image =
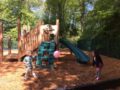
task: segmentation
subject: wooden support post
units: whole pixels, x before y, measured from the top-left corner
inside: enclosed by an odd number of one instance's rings
[[[0,62],[4,61],[3,60],[3,24],[4,23],[0,22]]]
[[[36,48],[38,44],[42,42],[37,41],[39,40],[40,30],[41,22],[39,20],[36,30],[37,28],[36,33]],[[40,39],[41,39],[41,38],[40,37]]]
[[[57,45],[57,49],[59,49],[59,19],[56,20],[57,31],[56,40],[55,40]]]
[[[39,21],[38,24],[37,30],[38,34],[37,37],[38,35],[37,40],[37,44],[40,44],[43,40],[43,34],[41,30],[41,25],[45,24],[43,23],[45,22]]]
[[[8,54],[11,54],[11,48],[12,44],[11,40],[11,36],[9,36],[8,39]]]
[[[20,61],[20,57],[21,53],[20,48],[21,47],[20,42],[21,33],[21,29],[20,18],[18,18],[17,22],[18,34],[18,61]]]

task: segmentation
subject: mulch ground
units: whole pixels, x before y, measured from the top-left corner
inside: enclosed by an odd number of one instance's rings
[[[108,57],[106,56],[102,56],[103,62],[104,62],[104,66],[102,72],[102,76],[101,80],[97,81],[95,79],[95,69],[96,68],[92,67],[91,62],[85,65],[77,63],[75,58],[74,55],[70,54],[71,53],[67,50],[62,50],[61,52],[61,56],[59,60],[54,63],[58,66],[53,70],[47,69],[35,69],[34,72],[36,72],[39,77],[38,79],[32,78],[31,76],[30,80],[24,81],[23,78],[22,74],[24,73],[24,64],[21,62],[4,62],[0,63],[0,90],[54,90],[64,88],[64,87],[71,88],[75,86],[88,84],[89,83],[97,83],[103,81],[109,80],[111,79],[120,78],[120,60],[113,58]],[[119,86],[116,88],[112,90],[120,90]],[[89,54],[89,55],[91,54],[87,53],[85,54]]]

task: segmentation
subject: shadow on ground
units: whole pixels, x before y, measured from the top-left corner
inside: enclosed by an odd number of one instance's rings
[[[19,68],[23,68],[23,63],[21,62],[18,63],[16,60],[11,60],[4,62],[0,63],[0,76],[3,75],[4,75],[10,72],[14,72]]]

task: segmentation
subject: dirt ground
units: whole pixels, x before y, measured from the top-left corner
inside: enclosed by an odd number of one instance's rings
[[[33,70],[39,75],[39,78],[37,79],[31,77],[31,79],[26,81],[23,80],[23,76],[22,75],[24,72],[24,66],[22,62],[4,62],[0,63],[0,90],[54,90],[66,87],[73,87],[73,86],[85,84],[90,83],[94,83],[102,81],[107,80],[114,78],[120,78],[120,60],[113,58],[108,57],[106,56],[102,56],[103,62],[104,62],[104,66],[102,72],[102,76],[101,80],[97,81],[95,79],[95,68],[91,66],[91,62],[90,62],[86,65],[80,64],[76,62],[74,55],[70,54],[71,53],[67,50],[63,50],[65,51],[61,51],[61,58],[57,61],[54,63],[58,66],[54,69],[56,70],[44,69],[37,69]],[[87,53],[88,54],[90,55],[91,54]]]

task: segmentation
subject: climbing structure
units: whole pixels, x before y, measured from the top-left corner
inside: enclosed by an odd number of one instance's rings
[[[46,62],[47,62],[47,66],[52,67],[54,63],[54,58],[53,54],[55,50],[56,45],[54,41],[53,40],[51,41],[45,41],[41,43],[38,49],[38,56],[37,60],[36,65],[42,67],[43,65],[43,61]],[[46,65],[46,64],[45,63],[45,65]]]

